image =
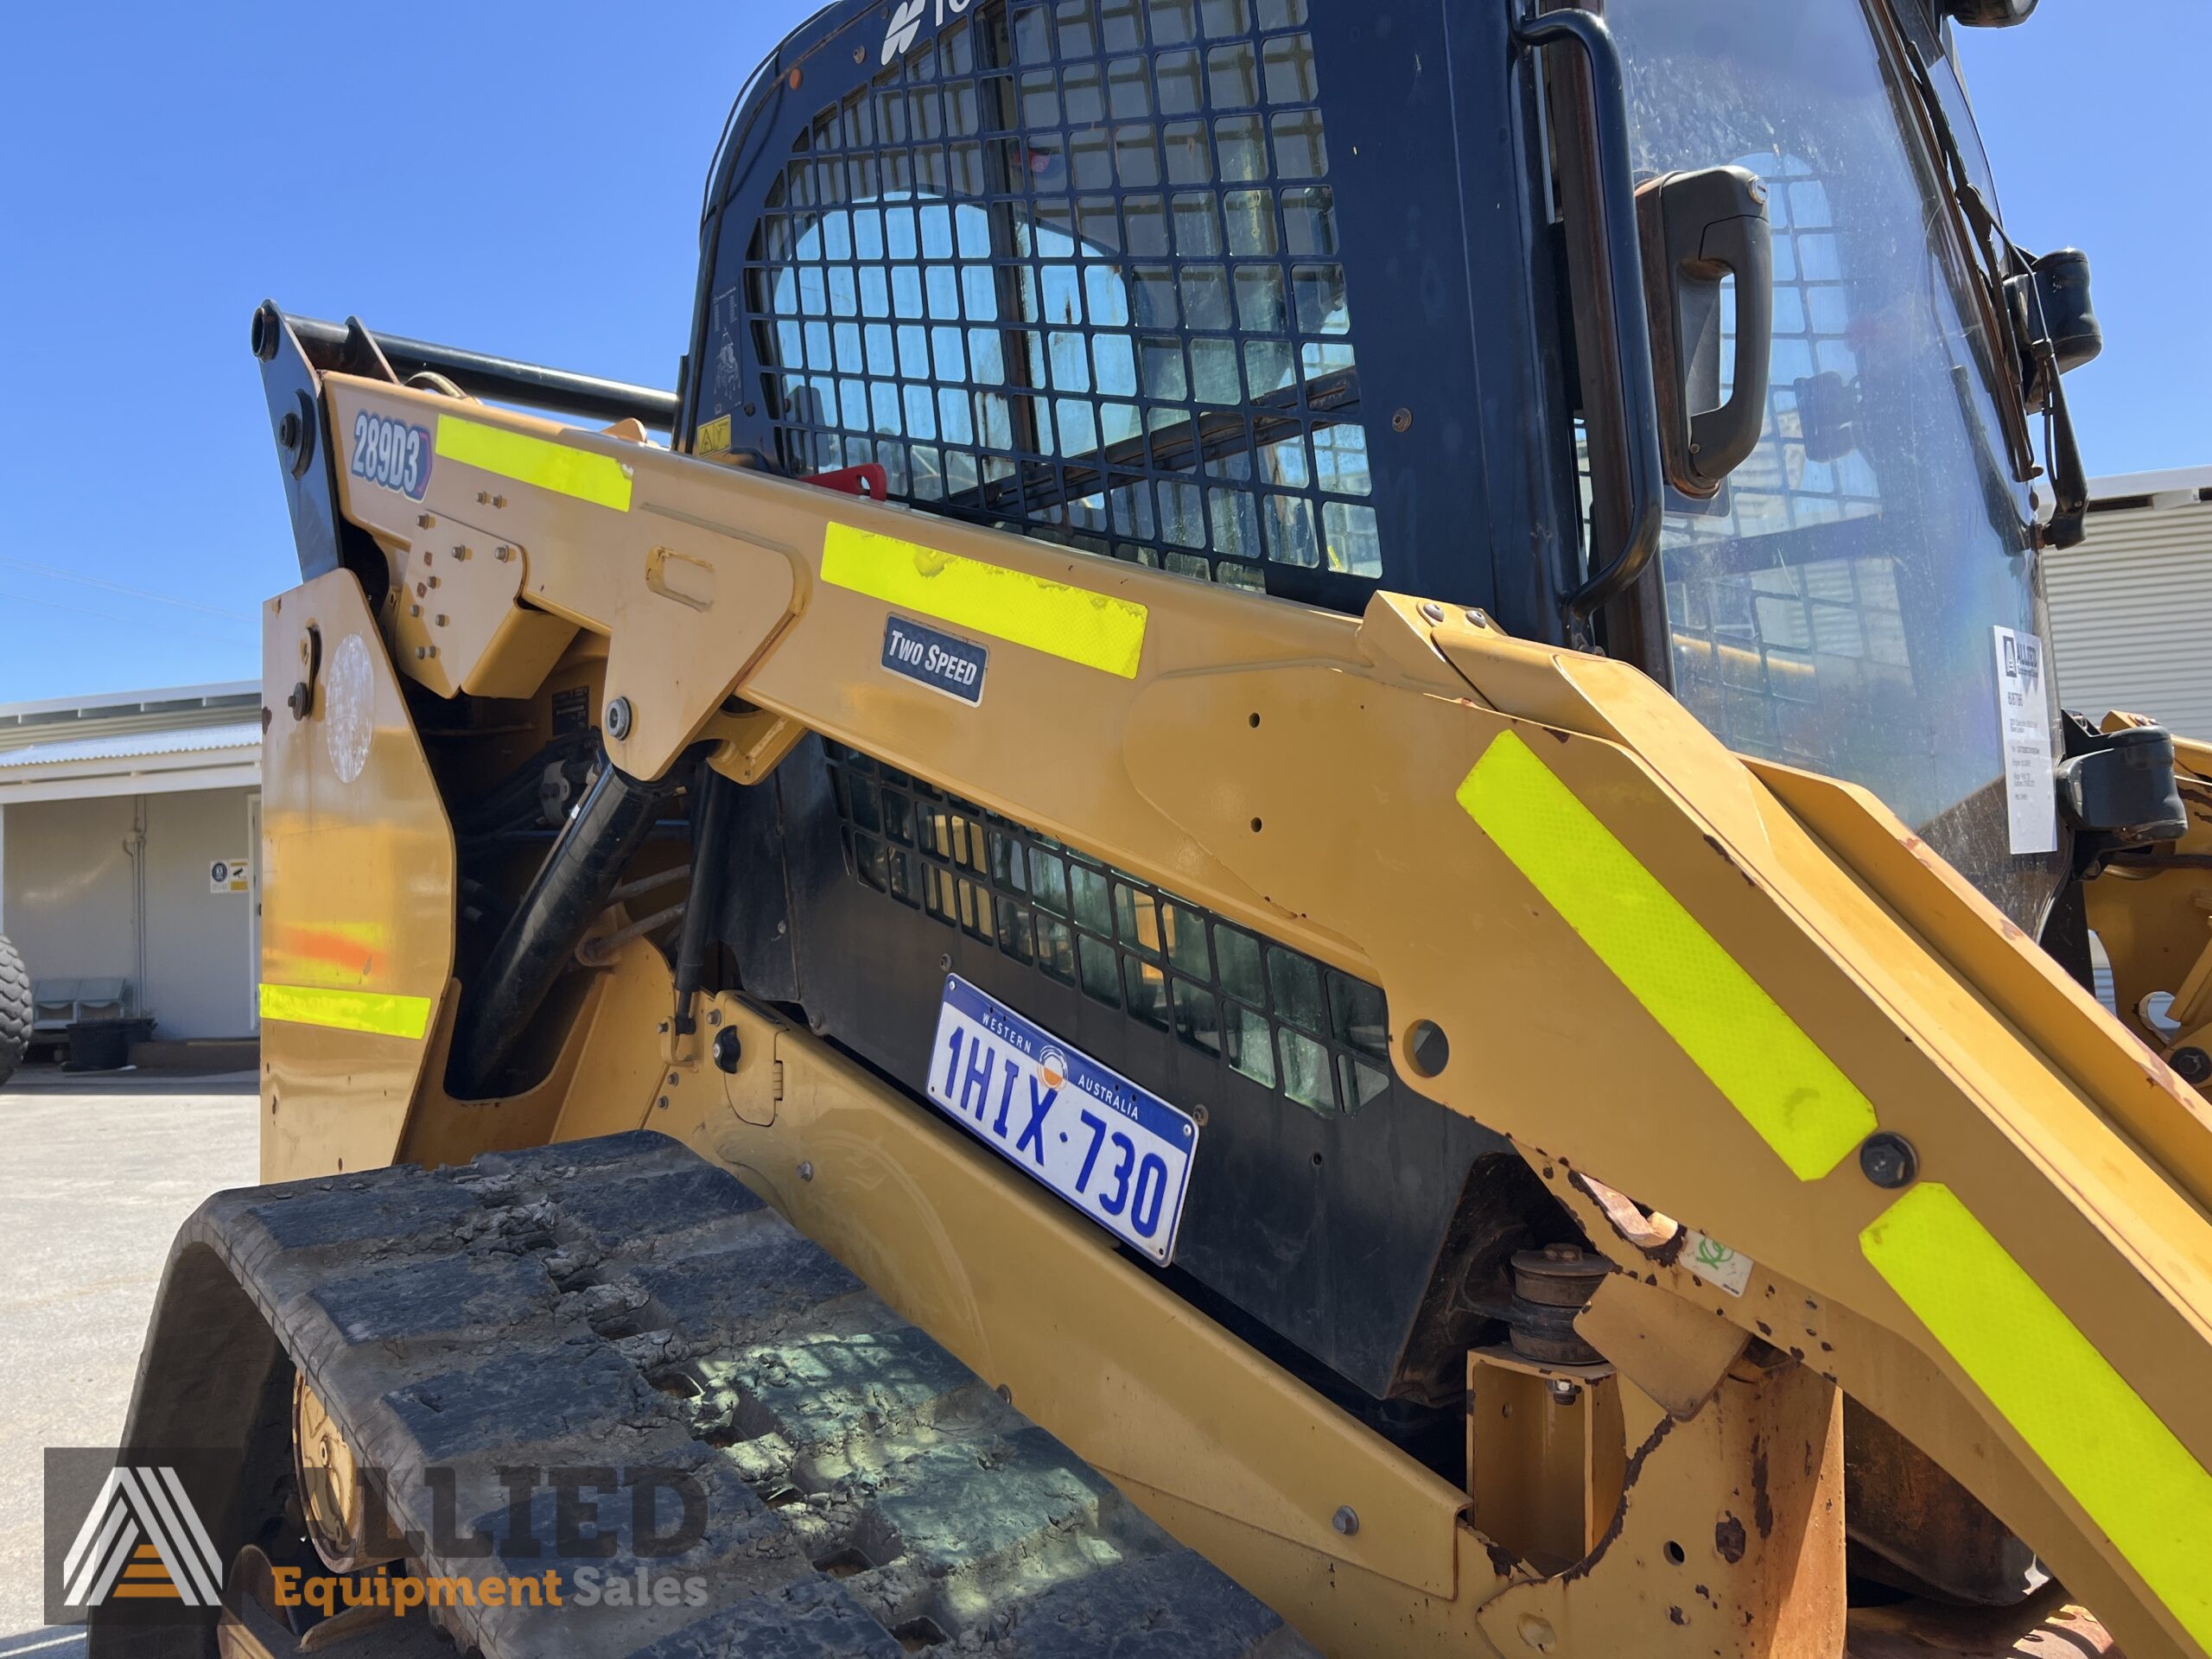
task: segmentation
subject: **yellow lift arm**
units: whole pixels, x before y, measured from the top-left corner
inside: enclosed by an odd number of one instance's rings
[[[2141,1658],[2212,1653],[2212,1142],[2203,1098],[1861,790],[1734,756],[1651,682],[1620,664],[1505,638],[1481,615],[1384,594],[1358,619],[1320,613],[663,451],[633,429],[588,433],[436,394],[335,375],[325,378],[342,512],[385,550],[392,584],[365,597],[342,571],[272,603],[267,683],[312,677],[309,719],[273,715],[267,1013],[334,1033],[308,1063],[271,1042],[272,1178],[420,1151],[452,996],[452,843],[391,671],[442,696],[529,697],[583,635],[604,639],[607,753],[634,777],[658,777],[702,739],[728,777],[758,782],[805,731],[854,746],[1383,987],[1397,1071],[1420,1091],[1507,1135],[1621,1268],[1583,1321],[1628,1387],[1589,1390],[1588,1410],[1623,1413],[1629,1461],[1591,1486],[1630,1494],[1580,1570],[1544,1577],[1457,1530],[1386,1561],[1378,1518],[1342,1552],[1464,1611],[1498,1650],[1710,1652],[1715,1638],[1688,1617],[1736,1595],[1745,1610],[1728,1651],[1811,1652],[1840,1644],[1840,1389],[1887,1421],[1981,1499]],[[928,1123],[899,1152],[949,1204],[989,1194],[1031,1249],[1118,1265],[1068,1217]],[[995,647],[988,696],[973,709],[879,671],[887,615],[926,618]],[[435,462],[420,502],[350,470],[364,415],[432,434]],[[726,999],[776,1054],[789,1135],[802,1089],[837,1087],[836,1056]],[[1181,1332],[1165,1350],[1218,1370],[1224,1339],[1122,1269]],[[1650,1573],[1717,1535],[1722,1565],[1668,1597]],[[836,1243],[831,1200],[769,1173],[775,1196]],[[331,884],[291,878],[305,862],[363,872],[335,914]],[[1316,1458],[1404,1474],[1395,1452],[1346,1445]],[[666,1037],[647,1063],[692,1077],[698,1058]],[[1436,1510],[1435,1482],[1397,1484],[1408,1514]],[[362,856],[396,823],[412,840]],[[2212,809],[2196,788],[2192,846]]]

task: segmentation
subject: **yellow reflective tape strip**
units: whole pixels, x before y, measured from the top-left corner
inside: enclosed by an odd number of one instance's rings
[[[263,983],[259,986],[259,1008],[263,1019],[420,1039],[428,1027],[431,1001],[424,997],[337,988]]]
[[[1144,605],[834,522],[826,532],[822,573],[825,582],[914,612],[1125,678],[1135,678],[1141,661],[1148,613]]]
[[[439,416],[435,445],[436,455],[620,512],[629,511],[633,484],[629,469],[613,458],[448,414]]]
[[[1508,731],[1495,740],[1456,791],[1461,805],[1802,1180],[1824,1176],[1878,1126],[1870,1102],[1767,993],[1517,735]]]
[[[1950,1189],[1925,1181],[1909,1191],[1860,1234],[1862,1253],[2067,1490],[2198,1644],[2212,1649],[2212,1476]]]

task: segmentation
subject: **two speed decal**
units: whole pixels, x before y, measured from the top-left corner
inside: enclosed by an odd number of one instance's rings
[[[912,622],[894,613],[887,619],[881,658],[881,666],[971,706],[981,703],[988,652],[982,647]]]
[[[379,486],[397,491],[411,500],[421,501],[426,493],[433,460],[433,444],[429,430],[363,410],[354,418],[350,474]]]

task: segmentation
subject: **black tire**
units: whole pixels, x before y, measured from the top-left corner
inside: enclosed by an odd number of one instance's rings
[[[31,983],[22,958],[5,936],[0,936],[0,1084],[3,1086],[25,1056],[30,1038],[34,1013]]]
[[[389,1512],[418,1538],[436,1535],[433,1469],[444,1484],[446,1512],[489,1534],[509,1512],[501,1466],[547,1470],[591,1465],[618,1518],[639,1471],[685,1471],[700,1492],[702,1527],[678,1553],[656,1554],[619,1518],[589,1566],[622,1581],[643,1571],[687,1575],[684,1605],[463,1609],[450,1622],[460,1645],[492,1659],[897,1659],[920,1651],[1018,1659],[1317,1659],[1277,1616],[1151,1522],[1099,1475],[731,1177],[668,1138],[641,1132],[482,1157],[469,1167],[385,1169],[218,1195],[184,1226],[157,1301],[125,1441],[131,1446],[234,1447],[241,1485],[208,1519],[225,1559],[247,1541],[270,1544],[268,1470],[288,1467],[290,1374],[307,1376],[366,1466],[384,1472]],[[498,1558],[419,1551],[425,1575],[531,1574],[574,1560],[502,1542]],[[94,1609],[93,1655],[184,1652],[113,1627]],[[529,1498],[534,1527],[550,1491]]]

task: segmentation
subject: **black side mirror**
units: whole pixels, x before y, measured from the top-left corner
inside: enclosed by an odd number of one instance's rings
[[[2033,268],[2039,295],[2044,324],[2053,346],[2059,372],[2069,372],[2096,359],[2104,343],[2101,327],[2093,310],[2089,258],[2082,251],[2068,247],[2036,258]]]
[[[1664,175],[1639,187],[1637,198],[1665,471],[1674,488],[1694,499],[1709,499],[1758,443],[1767,412],[1773,308],[1772,253],[1766,188],[1756,175],[1740,166]],[[1721,284],[1732,277],[1735,293],[1735,351],[1730,396],[1721,403]]]

